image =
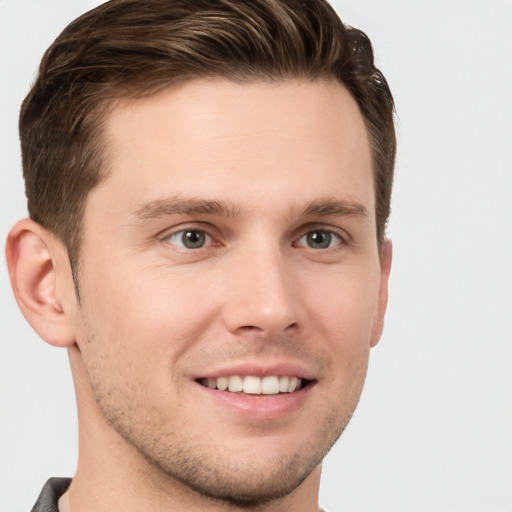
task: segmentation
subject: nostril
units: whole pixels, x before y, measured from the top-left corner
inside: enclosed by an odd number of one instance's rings
[[[298,326],[299,325],[295,322],[287,326],[285,330],[289,330],[296,329]]]
[[[239,327],[238,331],[241,332],[248,334],[259,334],[264,333],[267,331],[265,328],[254,325],[244,325]],[[298,323],[294,322],[286,326],[283,332],[285,331],[289,331],[294,330],[298,328]]]

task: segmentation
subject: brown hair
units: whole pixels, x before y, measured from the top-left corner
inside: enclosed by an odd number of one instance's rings
[[[112,0],[83,15],[68,25],[46,52],[41,62],[37,79],[22,105],[20,117],[20,134],[29,216],[61,239],[67,248],[74,274],[80,242],[80,228],[87,194],[105,175],[106,151],[102,144],[101,126],[106,110],[113,99],[151,95],[177,81],[212,76],[218,76],[238,81],[277,80],[293,78],[338,80],[348,89],[358,104],[366,124],[372,151],[375,181],[377,240],[382,242],[389,213],[396,145],[393,118],[393,100],[385,79],[374,64],[371,42],[363,32],[343,24],[329,4],[323,0]]]

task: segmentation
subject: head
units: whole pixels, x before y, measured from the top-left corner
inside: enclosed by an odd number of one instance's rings
[[[81,432],[89,432],[86,454],[107,455],[97,467],[115,460],[129,460],[151,484],[170,493],[169,482],[211,499],[249,505],[287,496],[306,484],[353,414],[363,386],[370,348],[379,340],[386,305],[391,246],[385,239],[395,152],[392,99],[386,81],[374,65],[370,42],[362,32],[344,25],[326,2],[289,0],[224,1],[113,0],[82,16],[66,28],[45,54],[36,83],[23,104],[20,121],[23,161],[30,216],[38,226],[13,230],[8,247],[11,274],[22,310],[43,338],[56,345],[69,347],[81,415]]]
[[[365,123],[372,154],[376,205],[376,234],[379,245],[383,241],[389,212],[396,144],[393,120],[393,100],[385,79],[374,64],[371,43],[363,31],[344,25],[326,1],[266,0],[250,2],[227,1],[113,0],[83,15],[68,26],[45,53],[41,63],[37,80],[23,103],[20,116],[20,134],[25,183],[30,217],[57,236],[66,245],[73,270],[78,264],[82,215],[89,192],[108,174],[107,147],[102,131],[103,121],[116,99],[150,96],[178,82],[207,77],[222,77],[236,82],[281,81],[292,78],[311,80],[331,79],[342,84],[357,102]]]

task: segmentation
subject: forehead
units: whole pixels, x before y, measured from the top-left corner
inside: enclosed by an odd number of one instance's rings
[[[116,199],[139,210],[146,203],[170,196],[183,195],[255,205],[267,204],[273,208],[286,201],[307,202],[318,196],[340,195],[363,203],[373,212],[373,184],[370,149],[363,119],[356,103],[345,88],[337,82],[311,81],[258,82],[241,84],[221,79],[210,79],[182,83],[148,98],[123,100],[114,105],[106,120],[104,132],[108,142],[108,166],[110,171],[106,180],[91,192],[92,202],[103,200],[112,204]]]

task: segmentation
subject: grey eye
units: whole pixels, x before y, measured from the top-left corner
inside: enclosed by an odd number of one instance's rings
[[[335,233],[331,231],[323,230],[313,230],[310,231],[300,238],[297,244],[298,246],[307,247],[314,249],[326,249],[338,245],[342,242],[340,236]]]
[[[210,243],[211,243],[211,238],[204,231],[198,230],[182,230],[170,235],[167,239],[167,241],[172,244],[177,246],[189,249],[196,249],[201,248]]]

